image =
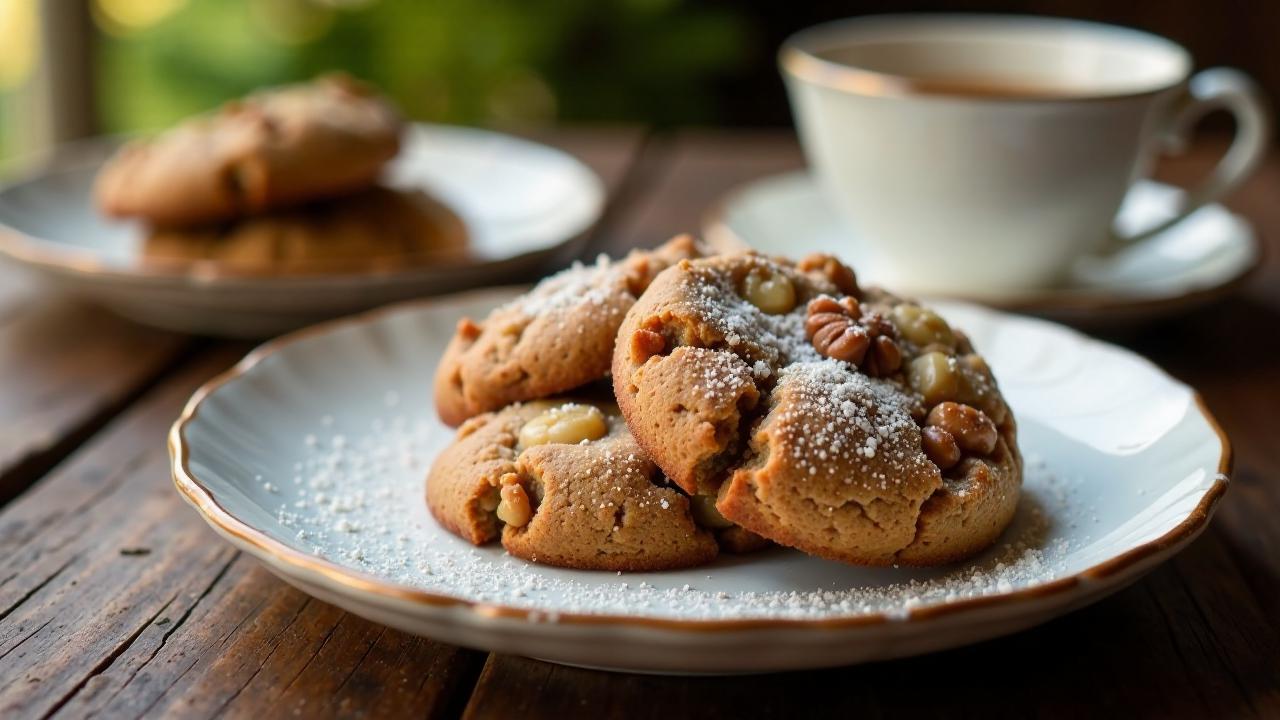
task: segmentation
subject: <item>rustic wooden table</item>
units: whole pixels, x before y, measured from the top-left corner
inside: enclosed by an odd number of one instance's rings
[[[792,717],[820,710],[835,717],[866,716],[1280,716],[1280,287],[1280,155],[1228,204],[1254,220],[1271,249],[1268,262],[1241,294],[1219,305],[1108,338],[1140,351],[1201,391],[1236,445],[1233,484],[1209,530],[1183,554],[1110,599],[1015,636],[921,658],[831,670],[757,677],[670,678],[594,672],[454,647],[380,627],[303,595],[219,539],[184,504],[170,483],[164,433],[193,389],[247,351],[247,345],[153,331],[50,293],[7,267],[0,268],[0,717],[234,716],[629,717]],[[799,166],[802,160],[789,132],[651,134],[630,130],[568,131],[544,138],[579,155],[606,178],[613,200],[592,239],[591,253],[655,243],[678,231],[696,229],[706,207],[730,187],[751,178]],[[1170,178],[1186,181],[1205,171],[1215,156],[1206,150],[1164,168]]]

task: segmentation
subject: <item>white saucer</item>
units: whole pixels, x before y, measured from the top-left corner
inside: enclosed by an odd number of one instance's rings
[[[1249,222],[1214,203],[1148,242],[1121,251],[1108,260],[1080,267],[1066,284],[1009,301],[985,302],[1000,308],[1032,313],[1083,324],[1126,321],[1168,314],[1211,301],[1236,288],[1261,261],[1261,252]],[[704,234],[719,247],[747,246],[764,252],[794,256],[814,251],[835,252],[857,269],[860,277],[876,283],[875,256],[865,239],[856,237],[822,196],[813,177],[804,171],[763,178],[736,189],[714,206],[704,221]],[[1125,229],[1148,227],[1174,214],[1182,194],[1179,189],[1152,181],[1139,181],[1122,207],[1118,224]]]
[[[455,435],[437,420],[430,388],[434,367],[462,314],[478,317],[513,294],[495,289],[404,305],[311,328],[267,344],[195,394],[169,436],[174,478],[179,490],[217,532],[299,589],[362,616],[443,642],[585,666],[672,673],[747,672],[822,667],[917,654],[984,640],[1038,624],[1113,593],[1181,549],[1202,530],[1226,488],[1231,456],[1226,440],[1193,391],[1133,353],[1050,323],[959,303],[939,303],[940,312],[968,332],[990,362],[1019,421],[1021,447],[1028,462],[1023,496],[1015,522],[992,549],[962,564],[933,569],[852,567],[781,549],[743,556],[722,556],[709,566],[668,572],[618,574],[553,568],[508,557],[498,544],[477,548],[449,533],[430,517],[424,501],[423,480],[435,456]]]
[[[179,331],[232,336],[261,337],[399,300],[500,282],[560,254],[570,255],[572,245],[601,215],[605,198],[604,184],[587,166],[559,150],[494,132],[447,126],[415,125],[406,132],[403,150],[389,168],[386,181],[395,186],[425,189],[459,215],[467,227],[470,257],[466,264],[334,275],[282,276],[231,274],[216,268],[179,268],[145,264],[141,252],[142,231],[136,223],[110,220],[96,213],[91,191],[97,170],[119,142],[111,139],[92,140],[62,153],[38,174],[0,190],[0,252],[61,286],[140,322]]]

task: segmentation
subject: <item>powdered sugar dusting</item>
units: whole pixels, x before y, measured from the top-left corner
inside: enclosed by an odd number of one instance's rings
[[[1013,591],[1050,581],[1065,574],[1071,543],[1053,531],[1061,517],[1088,515],[1073,496],[1071,486],[1057,478],[1040,460],[1027,463],[1024,499],[1014,524],[997,545],[974,562],[938,570],[863,569],[822,561],[783,548],[745,557],[725,556],[714,564],[690,570],[619,577],[612,573],[566,570],[532,564],[507,556],[497,544],[477,549],[439,527],[424,508],[423,479],[436,452],[452,437],[433,419],[393,414],[391,407],[362,428],[330,426],[318,421],[308,432],[318,439],[313,445],[297,440],[303,456],[292,479],[264,478],[256,484],[272,483],[279,493],[263,493],[258,501],[274,510],[284,540],[302,550],[390,582],[455,597],[534,610],[549,621],[562,613],[588,613],[695,619],[762,618],[828,618],[882,612],[899,616],[917,607]],[[813,585],[776,588],[780,578],[821,577]],[[813,571],[797,573],[797,566],[813,567]],[[332,442],[341,433],[345,443]]]
[[[532,317],[587,304],[604,305],[614,291],[613,276],[621,277],[624,268],[601,253],[594,264],[588,265],[576,261],[568,268],[548,277],[539,283],[528,293],[514,300],[508,307],[517,307],[526,315]]]
[[[782,369],[776,394],[789,399],[787,408],[776,412],[779,427],[791,428],[792,434],[789,444],[793,449],[793,462],[803,470],[807,465],[811,475],[821,470],[833,475],[842,474],[848,483],[854,480],[845,469],[878,457],[878,466],[887,466],[898,471],[894,474],[874,473],[869,465],[862,468],[865,480],[884,487],[909,475],[908,464],[923,462],[918,449],[917,427],[912,415],[914,398],[892,382],[849,371],[846,364],[837,360],[825,359],[818,362],[795,363]]]
[[[758,379],[768,378],[776,369],[793,362],[818,361],[824,359],[805,338],[804,326],[807,315],[805,303],[799,303],[790,312],[779,314],[765,313],[740,296],[729,275],[713,268],[694,268],[690,274],[688,289],[693,298],[686,301],[692,305],[692,313],[709,324],[717,332],[723,336],[730,349],[749,363]],[[774,272],[783,273],[783,268],[764,258],[758,258],[758,262],[767,264]]]

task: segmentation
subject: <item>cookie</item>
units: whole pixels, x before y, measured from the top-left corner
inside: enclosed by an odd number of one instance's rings
[[[492,311],[482,322],[462,319],[440,362],[435,379],[436,405],[442,421],[454,427],[472,416],[498,409],[514,402],[538,399],[565,392],[606,377],[610,367],[615,337],[623,317],[656,273],[679,260],[702,256],[706,250],[689,236],[680,236],[651,251],[634,251],[623,260],[613,261],[603,256],[593,265],[576,265],[542,281],[529,292]]]
[[[560,398],[514,405],[470,419],[460,429],[454,442],[440,454],[429,473],[425,490],[431,514],[448,530],[477,546],[500,537],[504,547],[511,555],[533,562],[579,569],[618,571],[663,570],[701,565],[715,558],[719,550],[712,531],[696,524],[688,497],[666,484],[657,467],[642,454],[611,401]]]
[[[862,565],[935,565],[964,558],[988,546],[1011,521],[1020,491],[1022,466],[1016,443],[1016,424],[987,366],[965,337],[927,309],[879,290],[859,288],[851,270],[827,256],[812,256],[797,264],[745,253],[682,262],[660,274],[628,313],[619,331],[612,378],[619,406],[638,443],[672,480],[691,494],[712,496],[722,517],[770,540],[819,556]]]
[[[206,266],[219,273],[281,275],[328,274],[395,270],[419,266],[463,261],[467,252],[467,231],[461,219],[444,205],[420,191],[403,191],[377,186],[351,195],[217,225],[186,229],[154,229],[148,233],[143,246],[143,258],[150,264],[165,266]]]
[[[398,153],[402,121],[390,105],[364,85],[344,75],[328,75],[309,83],[267,90],[230,103],[211,115],[193,118],[153,138],[130,142],[105,164],[96,179],[95,194],[99,209],[111,216],[140,218],[156,225],[181,226],[229,220],[273,209],[353,192],[372,185],[388,160]]]

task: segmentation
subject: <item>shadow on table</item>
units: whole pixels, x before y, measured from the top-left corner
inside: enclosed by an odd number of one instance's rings
[[[536,684],[539,701],[554,700],[553,704],[529,709],[531,717],[777,718],[822,717],[1059,717],[1077,719],[1102,714],[1135,717],[1235,717],[1254,714],[1250,699],[1270,693],[1273,658],[1262,652],[1226,658],[1213,627],[1206,627],[1204,615],[1184,617],[1166,606],[1159,594],[1189,592],[1175,568],[1168,566],[1114,598],[1030,631],[956,650],[916,658],[835,669],[769,675],[697,678],[632,675],[577,669],[509,656],[493,657],[472,701],[478,717],[487,717],[488,701]]]

